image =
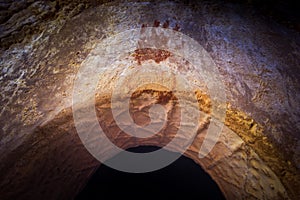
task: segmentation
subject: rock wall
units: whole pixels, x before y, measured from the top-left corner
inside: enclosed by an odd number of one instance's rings
[[[76,73],[91,51],[104,39],[128,29],[154,26],[172,29],[184,33],[199,42],[214,60],[222,76],[222,81],[226,87],[227,105],[225,127],[217,144],[211,153],[205,159],[199,159],[197,154],[206,133],[206,125],[200,126],[196,139],[185,155],[193,159],[210,174],[228,199],[244,198],[271,199],[299,199],[300,174],[299,151],[299,106],[300,92],[299,77],[300,39],[297,30],[288,28],[255,11],[249,6],[231,3],[209,2],[187,3],[165,2],[116,2],[103,4],[99,1],[8,1],[1,3],[0,30],[1,47],[0,52],[0,82],[1,88],[0,133],[0,192],[3,199],[20,198],[73,198],[82,187],[99,164],[86,150],[77,135],[72,116],[72,90]],[[137,140],[125,136],[112,137],[115,143],[124,148],[148,144],[161,146],[173,138],[172,131],[167,131],[147,140]],[[110,111],[101,109],[109,107],[110,89],[115,81],[104,79],[98,83],[108,89],[97,97],[96,105],[104,115],[99,115],[100,124],[113,121]],[[130,57],[136,68],[143,62],[173,62],[168,52],[151,52],[138,50]],[[210,97],[203,88],[196,92],[200,109],[208,114],[210,109]],[[153,89],[151,95],[157,98],[163,98],[164,92]],[[113,123],[105,125],[109,135],[115,136]],[[142,114],[133,109],[133,115],[138,120]],[[176,145],[169,150],[181,151]],[[176,115],[169,116],[175,119]]]

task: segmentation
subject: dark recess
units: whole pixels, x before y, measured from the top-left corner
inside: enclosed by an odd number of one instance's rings
[[[104,165],[101,165],[91,178],[84,189],[76,197],[77,200],[84,199],[118,199],[122,196],[122,199],[169,199],[173,198],[178,199],[186,199],[191,198],[216,200],[219,199],[225,199],[216,183],[211,178],[201,167],[192,160],[184,156],[182,156],[169,166],[157,171],[146,173],[142,173],[138,174],[121,172],[108,167]],[[147,146],[141,146],[133,148],[127,150],[130,151],[139,153],[155,151],[159,147]],[[170,154],[174,154],[174,152],[169,152]]]

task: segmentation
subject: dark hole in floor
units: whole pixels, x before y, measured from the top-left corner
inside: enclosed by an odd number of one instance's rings
[[[121,172],[104,165],[101,165],[90,179],[84,189],[77,195],[76,199],[118,199],[122,196],[122,199],[161,199],[163,198],[168,199],[172,198],[177,199],[197,198],[198,199],[225,199],[217,184],[212,179],[201,167],[192,160],[184,156],[182,156],[170,165],[162,169],[153,172],[136,174],[132,173]],[[158,147],[150,146],[141,146],[127,149],[127,151],[141,153],[150,152],[159,149]],[[174,154],[174,152],[169,152],[170,154]]]

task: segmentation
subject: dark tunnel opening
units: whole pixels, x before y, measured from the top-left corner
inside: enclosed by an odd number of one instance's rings
[[[168,199],[173,198],[177,199],[181,197],[185,199],[197,197],[201,199],[211,199],[218,200],[225,199],[221,191],[218,186],[210,176],[197,164],[192,160],[182,155],[175,162],[164,168],[153,172],[143,173],[138,173],[136,174],[123,172],[116,170],[102,164],[92,176],[85,187],[76,197],[77,200],[86,199],[117,199],[120,197],[127,199],[160,199],[164,198]],[[160,147],[150,146],[140,146],[126,150],[129,151],[139,153],[144,153],[157,150]],[[176,153],[168,151],[170,155]]]

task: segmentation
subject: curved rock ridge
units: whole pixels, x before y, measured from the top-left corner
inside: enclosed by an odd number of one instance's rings
[[[299,124],[300,102],[299,66],[300,60],[300,37],[298,32],[261,15],[250,7],[232,3],[209,2],[181,3],[177,2],[119,1],[101,4],[105,1],[8,1],[0,4],[0,86],[1,90],[0,131],[0,195],[2,199],[29,198],[74,198],[100,164],[86,150],[77,134],[71,109],[73,86],[78,71],[93,49],[104,40],[120,32],[134,28],[159,27],[171,29],[185,34],[193,38],[203,46],[218,67],[226,90],[227,106],[224,128],[216,145],[207,157],[199,159],[198,154],[211,119],[213,105],[204,80],[190,80],[195,86],[193,95],[199,103],[199,109],[202,113],[198,126],[198,130],[195,141],[184,154],[199,164],[215,180],[227,199],[300,199],[300,150]],[[99,81],[99,93],[95,94],[96,109],[99,121],[108,137],[119,147],[126,148],[142,145],[153,145],[161,147],[170,142],[178,128],[178,115],[180,108],[176,107],[176,98],[173,93],[166,89],[152,86],[137,89],[132,97],[130,115],[136,123],[143,126],[149,124],[149,107],[155,103],[161,104],[167,112],[167,118],[172,126],[165,126],[159,133],[149,138],[138,139],[122,132],[115,124],[110,109],[112,86],[122,71],[122,67],[118,67]],[[186,60],[177,58],[169,52],[163,50],[137,49],[125,58],[131,62],[133,68],[139,68],[148,63],[175,69],[184,74],[192,71]],[[170,150],[181,152],[180,143],[171,147]]]
[[[63,111],[51,121],[35,131],[32,137],[25,141],[16,151],[18,153],[23,152],[23,156],[15,163],[11,163],[11,167],[17,167],[20,171],[8,170],[4,177],[3,175],[4,180],[10,180],[17,175],[17,180],[18,184],[11,184],[4,182],[1,188],[6,192],[7,197],[15,197],[22,193],[26,197],[32,195],[29,188],[23,187],[18,187],[18,185],[29,181],[33,184],[27,187],[34,187],[36,192],[34,196],[39,196],[60,197],[71,197],[83,187],[87,179],[100,164],[85,149],[77,135],[72,115],[71,109],[67,109]],[[193,143],[184,154],[191,158],[207,171],[216,182],[224,194],[228,199],[240,198],[259,199],[269,198],[278,199],[288,199],[287,193],[278,177],[267,164],[258,155],[253,148],[244,141],[234,132],[225,126],[222,132],[219,141],[207,157],[203,159],[199,159],[198,152],[206,134],[207,126],[209,122],[208,118],[201,120],[202,124]],[[96,107],[99,114],[99,122],[107,135],[114,144],[124,149],[142,145],[153,145],[162,147],[170,141],[176,133],[176,127],[172,126],[168,126],[160,132],[151,137],[143,139],[138,139],[123,132],[116,126],[110,108],[110,99],[104,96],[96,101]],[[164,99],[167,93],[160,91],[152,91],[152,94],[159,94],[157,99]],[[181,143],[173,146],[168,150],[181,152]],[[133,113],[133,118],[147,111],[142,110]],[[176,112],[167,112],[172,113],[169,119],[172,120],[176,119]],[[65,191],[58,183],[64,184],[69,190]],[[15,153],[11,153],[6,160],[11,160]],[[38,176],[49,170],[50,176],[46,175]],[[103,151],[109,154],[109,149],[104,148]],[[54,193],[47,189],[53,187]],[[35,163],[40,163],[45,167],[41,167]],[[30,144],[37,144],[33,146]]]

